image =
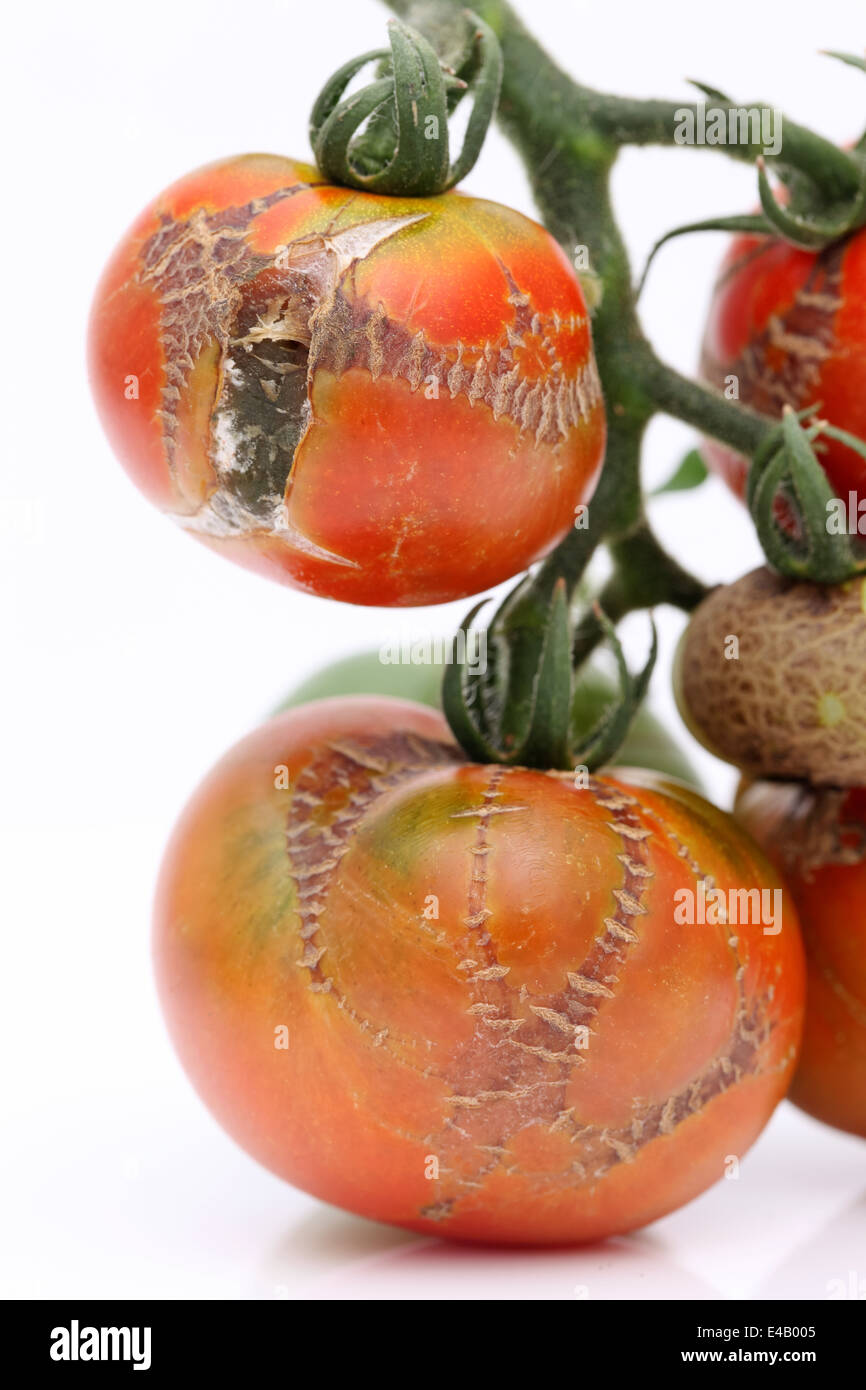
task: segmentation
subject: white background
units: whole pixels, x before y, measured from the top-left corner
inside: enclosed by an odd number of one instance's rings
[[[586,1251],[514,1254],[458,1249],[378,1227],[322,1206],[262,1171],[222,1134],[188,1086],[163,1032],[151,978],[148,940],[151,891],[163,844],[180,806],[209,764],[302,677],[327,659],[400,634],[449,633],[467,605],[405,613],[341,608],[253,577],[195,544],[141,500],[109,452],[90,404],[83,362],[84,324],[93,285],[112,246],[144,203],[182,172],[220,156],[255,148],[307,157],[306,116],[320,84],[341,61],[383,42],[386,11],[371,0],[108,3],[14,6],[3,95],[6,132],[2,360],[4,439],[0,612],[4,623],[2,870],[3,1293],[14,1296],[447,1298],[827,1297],[829,1281],[866,1277],[866,1177],[863,1147],[782,1106],[740,1175],[643,1233]],[[770,101],[842,142],[860,132],[866,91],[861,76],[817,55],[817,47],[863,51],[862,8],[855,0],[786,3],[731,0],[722,6],[522,0],[518,7],[562,64],[599,88],[688,100],[687,75],[724,88],[745,102]],[[636,264],[669,225],[755,204],[754,173],[709,151],[626,151],[616,172],[616,196]],[[687,371],[694,365],[708,291],[724,238],[686,238],[662,254],[644,297],[645,321],[663,356]],[[660,501],[655,521],[668,546],[707,580],[733,579],[758,560],[745,514],[714,481],[701,494]],[[494,132],[467,187],[531,213],[525,177],[504,139]],[[660,420],[650,431],[647,480],[663,478],[692,440],[687,428]],[[666,612],[653,704],[676,721],[665,675],[681,618]],[[727,805],[733,774],[698,751],[709,787]],[[638,651],[647,631],[641,618],[630,626]]]

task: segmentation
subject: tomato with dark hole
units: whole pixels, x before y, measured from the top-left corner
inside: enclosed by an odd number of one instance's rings
[[[315,169],[277,156],[249,155],[210,165],[180,180],[154,201],[123,238],[101,280],[92,309],[89,354],[92,385],[103,424],[119,458],[142,491],[198,539],[244,566],[313,593],[361,604],[420,605],[465,597],[513,576],[554,546],[575,522],[575,510],[591,493],[604,451],[605,418],[586,305],[574,270],[547,230],[511,209],[456,193],[425,199],[383,197],[325,184]]]

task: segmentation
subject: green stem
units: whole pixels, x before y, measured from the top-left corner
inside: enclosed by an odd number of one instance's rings
[[[663,549],[646,520],[642,519],[636,528],[626,537],[611,544],[610,549],[615,568],[613,573],[602,589],[598,599],[599,605],[611,623],[616,624],[629,613],[666,603],[690,613],[708,595],[709,589],[689,573]],[[574,628],[573,659],[575,669],[585,661],[605,635],[603,626],[591,609]]]
[[[677,143],[676,134],[683,112],[697,113],[699,103],[632,98],[600,92],[576,82],[558,68],[522,24],[506,0],[479,0],[471,7],[492,27],[502,46],[509,89],[521,88],[534,104],[534,117],[560,132],[568,126],[590,130],[612,148],[653,145],[670,146]],[[850,153],[814,132],[782,116],[780,153],[766,156],[784,169],[796,170],[808,177],[830,200],[845,200],[857,194],[860,182],[858,163]],[[392,10],[407,17],[445,51],[456,46],[455,30],[463,7],[462,0],[385,0]],[[751,165],[764,150],[761,144],[733,143],[705,147]],[[758,110],[774,109],[764,102],[731,102],[720,95],[718,102],[710,98],[704,103]],[[507,95],[501,115],[507,122],[509,99]]]
[[[647,344],[647,350],[633,365],[642,387],[659,411],[685,422],[749,457],[763,445],[772,431],[778,430],[778,421],[763,415],[735,401],[728,399],[712,388],[683,376],[659,360]]]

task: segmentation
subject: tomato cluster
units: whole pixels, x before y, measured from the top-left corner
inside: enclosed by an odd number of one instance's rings
[[[860,577],[838,586],[798,582],[762,569],[714,592],[699,608],[684,636],[677,660],[677,690],[682,715],[699,740],[747,774],[735,813],[785,874],[800,915],[809,965],[803,1053],[790,1097],[817,1118],[866,1137],[866,912],[866,674],[862,657],[866,640],[866,582]],[[866,284],[866,231],[860,231],[814,254],[771,238],[738,237],[730,247],[717,285],[705,336],[702,363],[706,377],[718,387],[735,381],[742,401],[771,415],[812,405],[835,426],[859,438],[866,438],[866,342],[863,307]],[[866,494],[866,463],[848,443],[832,437],[822,439],[817,456],[855,531]],[[709,461],[741,496],[746,488],[747,461],[711,440],[705,447]],[[782,526],[793,524],[780,499]]]
[[[157,896],[154,948],[161,1001],[179,1054],[206,1103],[238,1141],[273,1171],[331,1203],[421,1232],[515,1244],[587,1241],[643,1225],[700,1193],[744,1153],[785,1093],[827,1122],[866,1135],[866,942],[847,916],[866,922],[866,691],[861,658],[866,587],[804,585],[764,569],[711,593],[694,614],[676,661],[680,710],[699,739],[748,775],[732,818],[697,795],[690,768],[658,723],[641,713],[611,768],[572,771],[469,761],[436,706],[442,668],[388,672],[372,655],[323,673],[222,759],[186,807],[166,853]],[[109,439],[140,490],[206,545],[261,573],[314,594],[359,604],[420,605],[471,595],[521,572],[568,534],[601,469],[607,423],[586,305],[574,268],[546,230],[507,208],[464,196],[388,197],[329,184],[313,167],[255,154],[216,163],[182,178],[145,209],[116,250],[97,291],[89,332],[92,386]],[[861,326],[866,231],[812,255],[766,237],[736,240],[715,292],[702,355],[705,376],[770,416],[818,402],[838,427],[866,435],[866,340]],[[834,488],[866,495],[863,459],[836,439],[821,457]],[[575,733],[590,735],[611,690],[590,668],[578,708],[561,703]],[[711,443],[709,460],[742,493],[747,461]],[[563,666],[571,679],[571,627]]]

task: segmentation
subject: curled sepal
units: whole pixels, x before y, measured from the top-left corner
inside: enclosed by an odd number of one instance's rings
[[[571,766],[569,740],[572,700],[572,673],[571,658],[572,634],[566,585],[561,577],[555,584],[542,644],[540,661],[534,684],[531,712],[525,737],[506,761],[526,766],[566,769]]]
[[[748,491],[749,506],[761,544],[771,566],[779,573],[794,578],[827,584],[841,583],[866,570],[866,557],[858,556],[847,531],[837,532],[829,524],[837,500],[810,444],[826,427],[820,421],[804,430],[794,410],[786,407],[774,450],[765,449],[753,465],[753,474]],[[793,526],[784,524],[789,518],[793,518]]]
[[[862,56],[834,50],[821,50],[823,56],[828,56],[860,71],[866,73],[866,59]],[[856,143],[854,148],[861,153],[866,151],[866,130]]]
[[[658,645],[656,627],[651,618],[651,647],[646,663],[637,676],[630,673],[616,630],[597,602],[593,607],[594,614],[614,652],[620,681],[620,696],[605,711],[596,725],[579,739],[571,739],[572,765],[586,766],[590,771],[612,761],[624,740],[646,694],[657,657]],[[573,696],[572,717],[576,724],[581,698],[581,691],[579,683]]]
[[[753,455],[752,463],[746,479],[745,502],[751,513],[753,509],[755,491],[759,482],[763,477],[765,468],[781,448],[784,439],[782,424],[768,432],[762,443]],[[814,403],[797,412],[793,412],[798,423],[814,417],[821,403]],[[812,427],[809,432],[810,439],[815,437],[817,431]],[[790,406],[785,410],[792,410]]]
[[[796,209],[777,200],[770,184],[763,158],[757,160],[759,193],[763,213],[775,233],[794,245],[809,250],[820,250],[863,225],[866,220],[866,167],[861,169],[857,191],[852,200],[843,204],[832,204],[828,207]]]
[[[398,19],[389,21],[390,50],[373,51],[344,65],[329,79],[313,106],[310,123],[310,140],[321,172],[334,183],[386,195],[424,197],[442,193],[462,179],[475,164],[497,104],[502,74],[501,51],[494,32],[474,14],[466,13],[472,28],[468,54],[461,63],[461,77],[441,63],[432,45],[418,32]],[[459,157],[451,162],[448,123],[449,116],[465,93],[472,92],[473,105]],[[345,99],[345,89],[365,64],[379,61],[378,79]]]
[[[774,235],[774,228],[768,218],[761,214],[749,214],[721,216],[681,225],[670,230],[655,242],[646,261],[636,289],[636,295],[640,295],[643,289],[650,269],[659,251],[671,240],[683,235],[704,231],[719,231],[757,235]]]
[[[493,763],[502,761],[498,750],[484,731],[483,686],[479,672],[472,672],[465,661],[455,661],[446,665],[441,694],[443,712],[454,736],[470,758],[483,763]],[[455,647],[457,652],[466,649],[465,639],[475,618],[488,600],[484,599],[472,608],[461,624],[459,631],[464,640]]]
[[[502,643],[501,637],[485,643],[485,652],[494,659],[493,671],[470,671],[467,661],[455,661],[446,668],[442,690],[443,712],[457,740],[469,756],[481,762],[563,769],[569,768],[569,735],[572,699],[572,631],[565,580],[558,580],[546,611],[528,707],[520,710],[521,737],[517,739],[507,731],[515,725],[513,713],[508,707],[507,675],[510,653],[496,654]],[[464,639],[484,602],[471,610],[460,629]],[[457,651],[469,649],[465,640],[456,644]]]
[[[862,56],[831,50],[821,50],[823,56],[827,56],[838,60],[846,64],[854,67],[866,73],[866,59]]]
[[[527,659],[528,650],[511,651],[507,639],[491,625],[485,651],[494,659],[486,671],[471,671],[464,660],[447,666],[442,689],[443,710],[454,735],[468,756],[476,761],[563,771],[585,765],[590,771],[614,758],[646,693],[657,651],[655,627],[649,661],[636,677],[629,672],[613,625],[597,603],[594,609],[599,626],[613,646],[619,669],[621,692],[588,732],[579,687],[575,693],[574,630],[566,581],[560,577],[554,585],[543,617],[534,673],[528,698],[525,683],[509,681],[511,658]],[[460,626],[463,639],[455,645],[458,652],[467,648],[466,636],[483,603],[476,606]]]

